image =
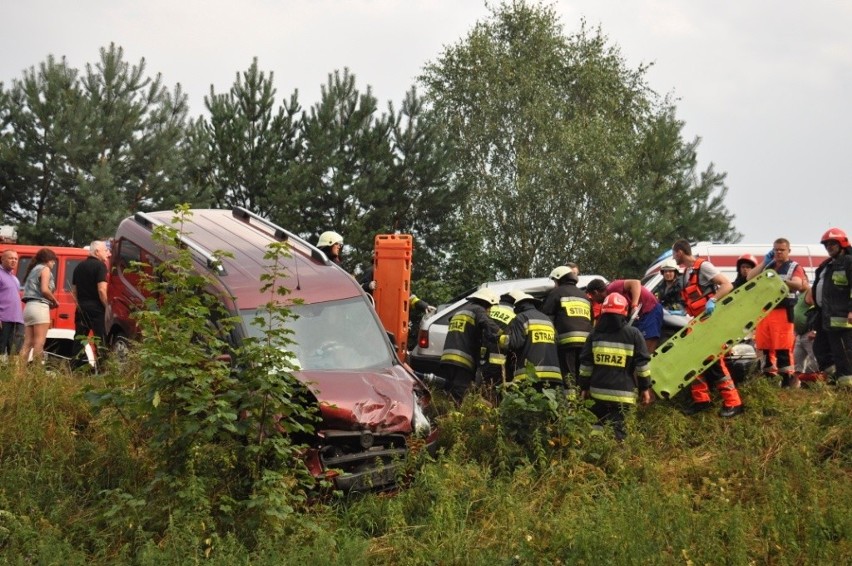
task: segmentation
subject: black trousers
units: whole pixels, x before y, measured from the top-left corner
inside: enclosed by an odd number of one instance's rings
[[[0,356],[5,355],[14,355],[18,353],[22,344],[24,333],[24,325],[21,323],[3,321],[0,330]]]
[[[106,346],[105,311],[102,306],[99,308],[93,308],[82,305],[78,307],[75,316],[75,337],[72,357],[73,357],[72,365],[75,367],[81,367],[87,365],[88,361],[83,350],[85,345],[78,338],[81,336],[87,336],[91,330],[97,340],[97,358],[102,360],[107,351]]]

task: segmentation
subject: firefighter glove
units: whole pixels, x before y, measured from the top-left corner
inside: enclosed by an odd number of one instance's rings
[[[437,307],[430,305],[428,305],[425,310],[425,315],[430,316],[436,312],[437,311]]]
[[[714,298],[710,298],[707,302],[705,306],[705,310],[706,314],[711,315],[714,311],[716,307],[716,302]]]
[[[764,265],[769,265],[774,260],[774,256],[775,254],[774,249],[770,249],[766,254],[764,258]]]

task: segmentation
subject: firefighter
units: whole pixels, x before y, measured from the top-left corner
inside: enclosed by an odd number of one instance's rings
[[[541,387],[563,389],[563,381],[559,363],[559,357],[556,345],[556,332],[552,320],[537,308],[538,299],[522,291],[516,290],[509,293],[514,301],[515,318],[510,322],[504,333],[499,336],[498,344],[514,352],[517,358],[517,366],[514,372],[513,381],[527,378],[527,364],[531,365]]]
[[[473,382],[482,356],[481,349],[483,344],[495,341],[500,327],[488,316],[488,309],[499,303],[499,296],[493,291],[487,288],[481,288],[467,297],[468,301],[450,319],[444,348],[441,358],[441,375],[447,379],[447,390],[456,401],[460,402]]]
[[[612,423],[617,441],[626,437],[625,411],[636,404],[637,396],[643,405],[651,404],[651,392],[650,355],[641,331],[627,324],[628,302],[622,294],[614,293],[606,296],[602,304],[600,320],[584,345],[580,358],[580,388],[582,398],[595,401],[590,410],[597,416],[599,425]]]
[[[685,269],[682,278],[682,294],[687,313],[695,317],[705,313],[712,315],[717,300],[722,298],[732,290],[731,281],[706,259],[693,257],[691,246],[687,240],[679,239],[673,245],[673,259]],[[718,414],[724,418],[730,418],[742,413],[744,409],[737,389],[725,364],[724,358],[720,358],[693,381],[691,388],[693,404],[685,410],[686,415],[692,415],[708,409],[712,406],[709,392],[708,381],[715,384],[723,399],[723,404]]]
[[[782,387],[798,388],[800,384],[794,372],[793,351],[795,340],[793,310],[795,306],[798,292],[802,290],[807,280],[803,268],[796,262],[789,259],[790,245],[788,239],[778,238],[773,244],[773,249],[766,254],[762,262],[748,273],[747,279],[751,280],[767,269],[773,269],[785,283],[788,289],[788,295],[757,325],[755,333],[755,347],[762,352],[762,366],[764,375],[774,380],[780,374]]]
[[[751,254],[744,254],[737,259],[736,266],[737,275],[733,283],[733,288],[735,289],[741,286],[747,281],[749,273],[757,266],[757,259]]]
[[[585,293],[577,287],[578,277],[570,266],[557,266],[548,276],[555,282],[556,286],[547,296],[541,310],[545,314],[553,321],[557,334],[557,345],[561,372],[567,386],[574,384],[578,374],[580,353],[592,328],[591,304]]]
[[[809,298],[819,308],[819,321],[814,344],[814,351],[821,369],[827,369],[833,360],[837,385],[852,386],[852,248],[845,232],[838,228],[831,228],[824,233],[821,240],[829,255],[816,271],[815,281]]]
[[[317,243],[317,247],[327,256],[329,260],[339,265],[341,264],[341,260],[343,241],[343,237],[339,234],[333,231],[324,231],[319,237]]]
[[[672,259],[668,259],[663,262],[660,269],[663,279],[663,284],[655,294],[657,299],[663,308],[674,314],[682,314],[684,307],[681,292],[681,287],[679,275],[680,271],[676,262]]]
[[[482,381],[492,391],[496,385],[504,383],[510,380],[514,373],[515,365],[513,353],[493,342],[487,345],[487,353],[482,368]],[[509,294],[500,295],[499,303],[489,309],[489,315],[503,333],[516,315],[513,307],[514,301]]]

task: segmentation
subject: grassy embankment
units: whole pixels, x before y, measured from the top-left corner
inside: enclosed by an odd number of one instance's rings
[[[286,517],[291,527],[271,538],[261,533],[253,540],[205,520],[205,510],[169,513],[168,523],[151,524],[151,506],[169,506],[168,494],[146,491],[153,467],[143,431],[112,409],[95,413],[81,394],[85,385],[102,385],[104,379],[134,380],[132,375],[81,378],[61,373],[49,375],[38,369],[17,377],[6,365],[0,370],[0,561],[13,564],[172,563],[207,562],[219,564],[629,564],[852,564],[852,392],[824,386],[802,391],[778,391],[758,378],[741,388],[749,411],[734,420],[723,420],[711,412],[687,419],[670,404],[659,403],[641,411],[631,423],[631,436],[619,445],[608,434],[591,434],[588,421],[574,413],[558,423],[536,424],[541,412],[535,407],[504,407],[502,414],[473,395],[461,409],[442,416],[446,444],[437,460],[423,464],[408,487],[393,496],[328,497]]]

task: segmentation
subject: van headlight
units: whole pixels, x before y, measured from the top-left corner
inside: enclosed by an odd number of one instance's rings
[[[414,404],[413,402],[414,410],[412,420],[412,427],[415,435],[426,437],[431,431],[431,425],[422,408],[416,392],[414,395]]]

